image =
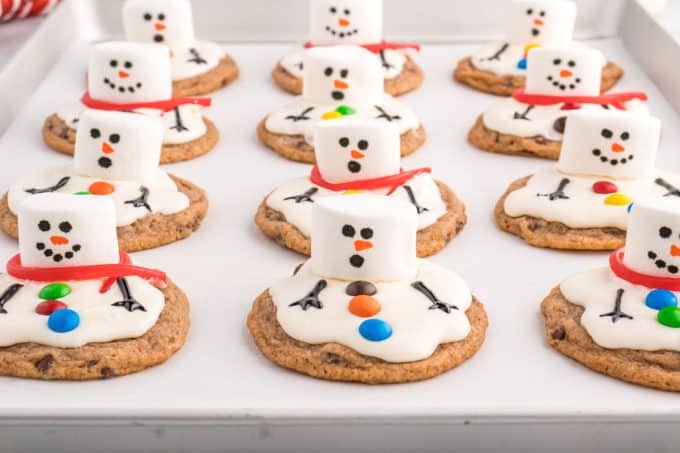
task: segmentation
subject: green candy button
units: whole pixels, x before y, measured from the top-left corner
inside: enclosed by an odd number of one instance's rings
[[[659,323],[665,326],[673,328],[680,328],[680,308],[673,306],[669,306],[662,309],[658,312],[657,319]]]
[[[70,286],[64,283],[52,283],[42,288],[39,294],[39,298],[46,300],[57,300],[64,297],[68,296],[72,291]]]
[[[344,105],[340,105],[336,110],[336,111],[344,116],[348,115],[352,115],[356,113],[356,110],[351,107]]]
[[[90,195],[92,194],[88,191],[81,191],[74,193],[74,195]]]

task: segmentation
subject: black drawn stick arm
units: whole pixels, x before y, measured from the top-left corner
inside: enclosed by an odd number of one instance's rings
[[[600,315],[600,317],[611,317],[612,323],[616,323],[619,319],[626,319],[633,320],[633,317],[625,313],[621,310],[622,298],[624,291],[623,289],[618,289],[615,300],[614,309],[613,311],[606,313]]]
[[[125,308],[129,312],[133,312],[137,310],[146,312],[146,308],[140,303],[135,299],[130,290],[128,282],[125,277],[117,278],[117,284],[120,291],[123,297],[123,300],[113,303],[112,306]]]
[[[667,181],[660,177],[657,177],[654,182],[661,187],[667,190],[667,192],[664,196],[664,197],[671,196],[679,196],[680,198],[680,189],[679,189]]]
[[[323,309],[323,304],[319,297],[320,293],[327,287],[327,280],[319,280],[314,287],[306,296],[299,300],[289,304],[289,307],[299,306],[305,312],[309,307],[313,307],[317,309]]]
[[[15,296],[24,285],[16,283],[11,285],[3,291],[0,295],[0,314],[7,314],[7,311],[4,306]]]
[[[509,43],[503,43],[503,45],[492,55],[488,57],[484,58],[484,60],[489,61],[500,61],[500,57],[507,51],[509,47]]]
[[[432,304],[427,308],[430,310],[440,310],[448,314],[450,314],[452,310],[458,310],[458,307],[454,305],[446,303],[438,299],[438,297],[421,281],[415,281],[411,286],[426,297]]]
[[[291,196],[284,198],[284,201],[293,201],[298,204],[304,202],[314,203],[312,196],[317,193],[319,189],[317,187],[313,187],[301,194]]]
[[[285,117],[285,119],[290,120],[294,122],[310,120],[311,118],[307,115],[314,110],[314,107],[307,107],[298,115],[289,115]]]
[[[555,201],[561,199],[569,199],[570,197],[565,194],[565,190],[570,181],[568,178],[562,178],[557,188],[554,192],[541,194],[542,193],[537,193],[537,197],[547,197],[551,201]]]
[[[403,185],[404,190],[405,190],[410,201],[416,208],[418,214],[429,211],[429,209],[421,206],[418,202],[412,189],[409,185]]]
[[[144,207],[149,213],[153,211],[148,203],[149,189],[144,186],[140,186],[140,196],[137,198],[125,201],[124,204],[129,204],[133,205],[133,207],[137,208]]]
[[[70,176],[65,176],[60,179],[57,183],[51,186],[44,188],[33,188],[25,190],[25,192],[33,195],[36,194],[48,193],[55,192],[67,185],[70,180]]]

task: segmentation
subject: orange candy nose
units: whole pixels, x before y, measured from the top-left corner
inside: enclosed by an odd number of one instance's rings
[[[561,70],[560,72],[560,76],[563,77],[570,77],[574,74],[571,71],[567,70]]]
[[[380,312],[381,306],[379,302],[372,297],[367,295],[360,295],[352,298],[348,305],[348,309],[353,315],[366,318],[374,316]]]
[[[348,85],[344,82],[339,80],[335,80],[334,83],[334,87],[337,89],[347,89],[348,87]]]
[[[108,195],[114,192],[115,190],[114,186],[107,182],[102,181],[98,181],[91,184],[88,189],[89,192],[94,195]]]
[[[676,256],[680,256],[680,247],[677,246],[673,244],[672,246],[671,244],[670,252],[671,256],[676,257]]]
[[[350,21],[346,19],[340,18],[338,22],[340,26],[345,27],[350,25]]]
[[[119,71],[118,74],[119,77],[124,79],[129,77],[129,73],[128,73],[124,71]]]
[[[354,241],[354,247],[357,252],[372,248],[373,244],[371,242],[362,240],[358,240]]]
[[[615,144],[612,144],[611,149],[614,152],[621,152],[625,151],[625,148],[621,145],[617,143],[613,143]]]
[[[366,156],[362,153],[356,150],[352,150],[351,153],[352,158],[356,159],[360,159],[365,157]]]
[[[62,236],[51,236],[50,239],[51,243],[56,246],[57,245],[65,245],[69,243],[69,241],[66,237]]]
[[[114,152],[114,150],[107,142],[103,142],[101,148],[103,153],[108,154],[110,154]]]
[[[166,29],[166,26],[164,24],[160,23],[156,23],[154,26],[155,30],[158,31],[162,31]]]
[[[534,25],[540,26],[544,25],[544,21],[540,19],[534,19],[533,24],[534,22]]]

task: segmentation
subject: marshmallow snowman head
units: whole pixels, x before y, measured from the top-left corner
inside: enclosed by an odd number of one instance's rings
[[[164,44],[172,49],[179,50],[187,48],[195,41],[191,4],[189,0],[127,0],[123,9],[123,20],[126,36],[129,41]]]
[[[328,47],[317,47],[306,50],[303,59],[303,98],[309,102],[323,104],[335,103],[351,105],[380,103],[384,95],[384,80],[382,68],[378,57],[369,51],[359,46],[332,46]]]
[[[315,126],[314,139],[318,167],[324,179],[333,183],[341,183],[387,176],[400,172],[400,137],[398,129],[390,123],[376,120],[359,120],[350,118],[320,122]]]
[[[562,172],[574,174],[594,175],[626,179],[649,178],[653,175],[657,150],[660,136],[660,121],[653,117],[629,112],[599,109],[595,110],[574,110],[568,115],[562,147],[557,167]]]
[[[322,197],[316,201],[313,208],[311,237],[312,245],[311,267],[314,272],[328,278],[344,280],[394,281],[415,278],[417,269],[416,248],[417,214],[413,205],[390,197],[363,194]]]
[[[659,197],[636,201],[631,210],[627,230],[627,235],[623,261],[626,266],[638,272],[649,275],[665,277],[680,277],[680,199],[673,197]]]
[[[367,44],[378,43],[382,41],[382,32],[383,0],[310,0],[309,11],[310,41],[316,45],[353,44]]]
[[[119,252],[116,231],[116,217],[114,203],[110,197],[50,193],[27,197],[18,207],[18,220],[19,248],[22,265],[29,267],[62,267],[119,263]]]
[[[90,55],[88,74],[88,87],[89,93],[93,98],[116,103],[157,101],[172,98],[172,87],[170,58],[168,49],[161,45],[124,42],[108,42],[93,46]]]
[[[605,59],[603,54],[597,50],[588,48],[540,48],[530,51],[527,58],[528,62],[526,81],[526,93],[553,95],[578,95],[595,96],[600,94],[602,70],[605,64]]]
[[[157,176],[163,138],[164,129],[161,118],[132,113],[108,111],[86,110],[80,117],[75,146],[74,165],[76,173],[82,176],[115,180],[135,181],[144,184],[152,183]]]
[[[533,44],[543,46],[567,46],[571,44],[577,11],[574,2],[567,0],[515,0],[511,2],[506,23],[506,37],[512,44],[525,46]]]

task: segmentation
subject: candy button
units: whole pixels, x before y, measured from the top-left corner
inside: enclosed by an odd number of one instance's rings
[[[71,309],[67,308],[55,311],[49,316],[48,323],[48,327],[53,331],[59,333],[64,333],[69,332],[77,328],[80,322],[79,314]]]
[[[360,194],[363,193],[359,190],[352,189],[348,189],[343,192],[343,195],[351,195]]]
[[[673,292],[667,290],[661,289],[656,289],[648,293],[645,302],[648,307],[656,310],[660,310],[667,307],[675,307],[679,304],[677,298]]]
[[[657,319],[659,323],[665,326],[669,327],[676,328],[680,327],[680,309],[676,307],[670,306],[662,309],[658,312]]]
[[[360,295],[352,298],[349,303],[348,308],[353,315],[366,318],[374,316],[380,312],[381,306],[379,302],[372,297],[367,295]]]
[[[630,204],[633,200],[628,196],[623,194],[618,193],[607,196],[603,202],[608,205],[621,206],[625,206]]]
[[[342,118],[340,117],[344,116],[340,113],[336,111],[330,111],[332,112],[328,112],[322,115],[322,119],[326,120]]]
[[[618,192],[618,187],[613,183],[609,181],[598,181],[593,184],[592,189],[594,193],[601,194],[610,194]]]
[[[553,124],[553,129],[557,132],[561,134],[563,134],[565,130],[566,124],[566,120],[567,118],[563,116],[556,119]]]
[[[522,59],[518,61],[517,66],[518,70],[519,69],[525,70],[527,67],[527,60],[526,58],[522,58]]]
[[[336,109],[336,113],[337,112],[344,116],[348,115],[352,115],[356,113],[356,110],[353,108],[345,105],[341,105]]]
[[[39,298],[46,300],[56,300],[68,296],[72,291],[69,285],[62,283],[52,283],[42,288],[39,294]]]
[[[392,329],[390,325],[384,321],[379,319],[369,319],[362,322],[359,327],[359,331],[362,337],[370,341],[379,342],[388,339],[392,334]]]
[[[92,194],[88,191],[81,191],[74,193],[74,195],[90,195]]]
[[[36,306],[35,311],[38,314],[47,316],[51,315],[55,311],[68,308],[66,304],[60,301],[54,300],[44,301],[40,303]]]
[[[102,181],[98,181],[91,184],[88,189],[91,194],[96,195],[108,195],[114,192],[115,190],[114,186],[109,183]]]
[[[377,290],[376,286],[370,282],[366,281],[353,281],[347,286],[345,291],[347,295],[353,296],[366,295],[371,296],[376,294]]]
[[[634,205],[634,203],[630,203],[627,207],[627,212],[630,213]]]

